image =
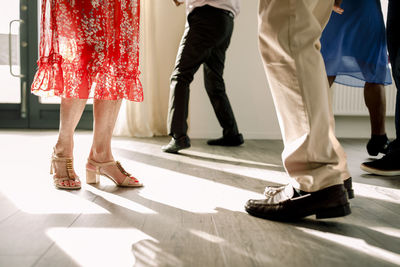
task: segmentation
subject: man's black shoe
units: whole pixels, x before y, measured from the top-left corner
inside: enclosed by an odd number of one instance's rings
[[[238,146],[244,143],[244,142],[242,134],[236,134],[238,135],[228,136],[224,136],[220,138],[216,139],[208,140],[207,143],[208,145],[225,146]]]
[[[380,153],[386,154],[388,150],[389,143],[390,143],[388,138],[386,134],[382,135],[371,135],[371,137],[369,141],[366,146],[368,154],[372,156],[376,156]]]
[[[400,175],[400,150],[391,149],[385,156],[380,159],[368,162],[365,162],[360,165],[361,169],[369,173],[378,175],[387,176],[396,176]]]
[[[268,198],[273,198],[275,202],[276,201],[281,201],[289,199],[295,197],[308,194],[307,192],[303,191],[293,188],[293,186],[289,184],[286,185],[278,186],[268,186],[265,188],[264,195]],[[351,177],[345,180],[344,181],[344,187],[346,190],[347,195],[348,199],[353,199],[354,197],[354,191],[352,185],[352,179]]]
[[[397,139],[393,140],[393,141],[389,143],[388,148],[388,153],[393,153],[400,152],[400,139]]]
[[[336,185],[314,192],[299,196],[293,196],[293,197],[283,201],[275,200],[270,197],[260,200],[248,200],[245,206],[245,210],[251,215],[262,218],[281,221],[289,221],[298,219],[315,214],[317,219],[329,218],[345,216],[351,213],[345,188],[342,183],[341,185]]]
[[[187,136],[185,135],[175,139],[174,136],[169,143],[161,148],[163,152],[172,153],[178,153],[179,150],[188,148],[191,146],[190,142],[190,138]]]

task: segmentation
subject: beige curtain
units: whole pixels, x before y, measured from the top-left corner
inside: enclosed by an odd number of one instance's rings
[[[169,79],[173,69],[178,48],[181,37],[184,30],[185,18],[185,6],[176,7],[172,0],[141,0],[141,28],[140,61],[141,79],[144,90],[144,102],[138,103],[128,101],[124,101],[121,108],[114,132],[115,136],[124,136],[147,137],[163,135],[167,134],[166,122],[167,118],[169,94]]]

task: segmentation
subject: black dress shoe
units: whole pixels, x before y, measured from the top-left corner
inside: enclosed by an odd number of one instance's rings
[[[207,143],[208,145],[225,146],[238,146],[244,143],[244,142],[242,134],[236,134],[238,135],[228,136],[224,136],[220,138],[216,139],[208,140]]]
[[[336,185],[314,192],[303,195],[294,195],[290,198],[282,201],[269,197],[259,200],[248,200],[245,206],[245,210],[251,215],[262,218],[281,221],[291,221],[315,214],[317,219],[329,218],[345,216],[351,213],[351,211],[345,189],[342,183],[341,185]]]
[[[396,150],[395,149],[391,149],[387,154],[380,159],[368,162],[365,162],[360,165],[361,169],[369,173],[378,175],[387,176],[396,176],[400,175],[400,149]]]
[[[368,154],[372,156],[377,156],[379,152],[380,153],[386,154],[388,150],[389,143],[390,143],[388,138],[386,134],[382,135],[371,135],[371,139],[368,142],[366,147],[367,149]]]
[[[169,143],[161,148],[163,152],[172,153],[178,153],[179,150],[188,148],[191,146],[190,142],[190,138],[187,136],[185,135],[178,138],[174,138],[174,136]]]

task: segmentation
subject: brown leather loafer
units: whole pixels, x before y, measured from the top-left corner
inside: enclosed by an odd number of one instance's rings
[[[256,200],[248,200],[245,206],[245,210],[251,215],[262,218],[280,221],[290,221],[313,215],[315,214],[317,219],[329,218],[345,216],[351,213],[346,191],[342,183],[341,185],[336,185],[314,192],[303,195],[294,194],[293,196],[285,200],[279,200],[273,197],[266,197],[266,199]]]

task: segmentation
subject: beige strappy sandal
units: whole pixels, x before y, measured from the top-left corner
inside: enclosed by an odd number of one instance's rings
[[[143,184],[130,174],[126,172],[118,161],[112,161],[103,163],[99,163],[92,160],[88,159],[88,163],[96,167],[96,170],[91,170],[87,168],[86,171],[86,183],[91,184],[95,184],[99,183],[100,179],[100,175],[102,175],[108,178],[112,181],[118,186],[123,187],[141,187],[144,185]],[[112,165],[116,165],[122,174],[124,174],[126,177],[122,183],[119,183],[112,177],[103,172],[102,173],[102,168],[107,166],[111,166]]]
[[[59,157],[54,153],[53,153],[51,161],[50,174],[53,174],[54,186],[59,189],[75,190],[81,188],[81,183],[79,177],[75,177],[75,175],[73,167],[73,159],[71,158],[63,157]],[[63,162],[65,162],[65,166],[67,171],[67,176],[65,177],[55,177],[55,163],[56,161]],[[69,186],[65,186],[65,181],[69,181]]]

